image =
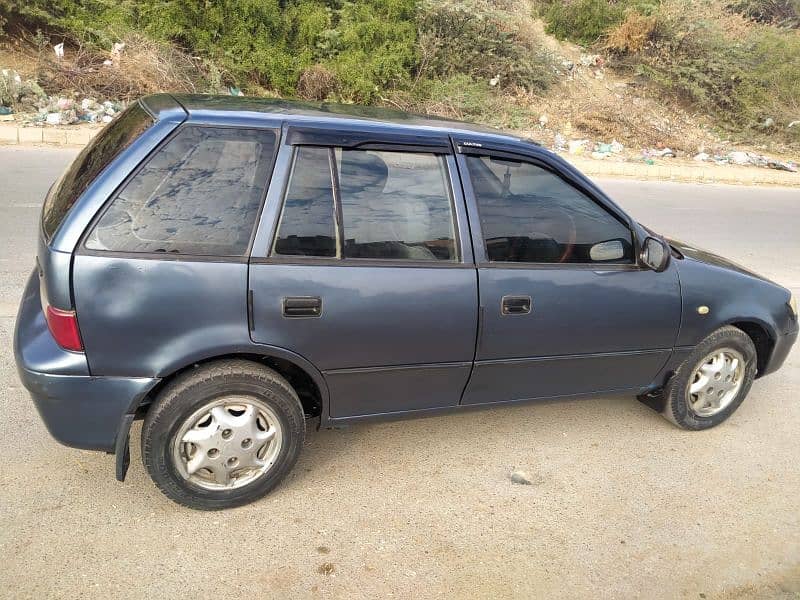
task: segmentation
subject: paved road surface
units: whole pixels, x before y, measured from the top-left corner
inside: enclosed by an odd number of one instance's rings
[[[277,491],[257,504],[221,513],[199,513],[173,505],[153,487],[142,468],[136,443],[129,478],[123,485],[113,479],[113,456],[64,448],[49,438],[14,370],[10,341],[18,298],[33,261],[36,220],[43,192],[75,152],[49,149],[0,149],[0,348],[0,477],[0,596],[11,597],[343,597],[387,597],[796,598],[800,588],[800,355],[796,349],[781,372],[757,382],[744,406],[725,425],[703,433],[681,432],[631,398],[546,403],[403,422],[358,425],[343,431],[312,432],[295,471]],[[800,191],[603,180],[602,186],[641,221],[664,233],[722,253],[800,292]],[[534,473],[535,486],[512,486],[507,473],[516,466]]]

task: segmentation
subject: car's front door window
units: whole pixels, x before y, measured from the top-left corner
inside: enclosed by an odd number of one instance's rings
[[[590,198],[548,170],[531,163],[492,158],[488,156],[468,156],[467,161],[471,182],[478,207],[487,256],[490,261],[532,263],[634,263],[634,256],[631,232],[626,225]]]

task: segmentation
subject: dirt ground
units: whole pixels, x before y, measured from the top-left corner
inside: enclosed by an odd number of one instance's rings
[[[75,150],[0,148],[0,163],[8,165],[0,205],[0,349],[0,526],[0,596],[11,598],[241,598],[688,598],[800,598],[800,401],[800,354],[796,348],[781,372],[756,382],[748,399],[726,424],[702,433],[680,431],[630,397],[543,403],[400,422],[363,424],[343,430],[311,432],[297,467],[275,492],[253,505],[218,513],[199,513],[175,505],[158,492],[142,468],[137,443],[140,425],[134,426],[132,466],[124,484],[113,480],[114,457],[62,447],[50,438],[16,376],[11,348],[16,306],[34,255],[36,218],[44,191]],[[797,190],[606,181],[601,185],[643,222],[665,233],[721,252],[800,292],[800,207]],[[534,485],[514,485],[508,477],[514,467],[529,471]]]

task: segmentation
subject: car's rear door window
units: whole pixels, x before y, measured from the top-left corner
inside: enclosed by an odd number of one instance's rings
[[[434,154],[385,151],[341,150],[336,152],[342,213],[345,258],[428,260],[452,261],[457,258],[455,243],[453,211],[444,156]]]
[[[423,261],[457,261],[454,213],[444,156],[434,154],[391,151],[335,149],[319,147],[298,147],[296,153],[272,254],[330,258]],[[341,223],[337,223],[337,211],[341,214]]]
[[[334,218],[334,202],[330,152],[330,148],[318,147],[301,147],[296,150],[278,231],[273,250],[275,255],[322,257],[332,257],[337,256],[336,229]]]
[[[45,201],[42,216],[42,226],[47,240],[51,238],[75,202],[95,178],[124,150],[154,123],[154,119],[136,102],[120,114],[94,138],[79,154],[54,185]]]
[[[276,136],[273,131],[199,126],[185,126],[154,155],[124,186],[113,199],[87,239],[87,249],[134,253],[159,253],[212,256],[241,256],[246,254],[270,173],[275,152]]]

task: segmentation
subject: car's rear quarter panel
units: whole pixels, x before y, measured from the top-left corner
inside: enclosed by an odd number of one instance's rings
[[[231,347],[250,344],[247,322],[247,262],[224,262],[150,259],[77,252],[73,271],[75,299],[80,327],[91,371],[94,375],[161,376],[194,361],[230,351]]]

